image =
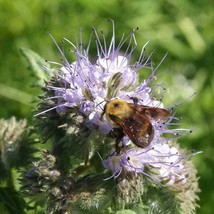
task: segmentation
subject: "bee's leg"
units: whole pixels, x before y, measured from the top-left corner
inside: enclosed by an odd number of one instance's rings
[[[118,153],[119,155],[122,147],[123,149],[122,138],[124,137],[124,133],[123,132],[119,132],[121,133],[118,133],[118,135],[116,139],[115,147],[117,155]]]
[[[121,137],[120,139],[116,139],[115,149],[117,154],[121,154],[120,153],[121,148],[119,144],[120,144],[121,140]]]
[[[116,152],[116,150],[112,152],[109,156],[113,156]]]
[[[121,141],[124,136],[123,130],[120,128],[115,128],[110,132],[110,136],[116,139],[115,146],[115,151],[110,155],[114,155],[116,152],[116,154],[120,154],[120,151],[123,146],[119,145],[121,144]]]

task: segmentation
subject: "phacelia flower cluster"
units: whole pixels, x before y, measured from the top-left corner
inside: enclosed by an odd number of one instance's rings
[[[125,39],[123,35],[120,41],[116,46],[115,30],[113,21],[113,34],[108,46],[102,31],[100,37],[94,28],[87,48],[84,48],[81,41],[76,45],[65,39],[73,48],[69,51],[76,56],[76,60],[70,64],[63,51],[54,40],[63,58],[63,62],[54,73],[58,83],[56,84],[48,83],[46,89],[52,92],[53,96],[45,98],[53,101],[54,105],[37,114],[42,115],[50,111],[56,111],[59,115],[74,110],[83,117],[81,124],[89,130],[99,132],[107,136],[113,128],[111,124],[106,119],[102,117],[104,109],[106,103],[113,99],[118,98],[125,100],[129,103],[134,103],[137,99],[137,104],[141,105],[161,108],[165,108],[161,101],[154,99],[150,85],[156,78],[155,73],[159,65],[155,68],[151,59],[151,55],[145,56],[145,48],[147,44],[143,47],[139,57],[135,62],[132,62],[132,55],[137,46],[135,35],[136,30],[133,30]],[[123,146],[119,155],[115,152],[113,147],[107,158],[102,161],[105,168],[112,171],[112,177],[117,178],[125,171],[146,176],[157,182],[165,183],[163,185],[172,185],[177,182],[186,183],[188,178],[184,172],[184,160],[192,155],[180,151],[173,143],[171,139],[167,139],[162,136],[166,133],[175,136],[179,135],[180,130],[171,130],[167,128],[175,118],[172,112],[167,121],[151,120],[152,125],[154,129],[154,136],[149,146],[145,148],[140,148],[135,146],[126,135],[122,140]],[[89,54],[92,38],[95,38],[97,53],[96,61],[92,62],[89,57]],[[139,82],[139,72],[145,72],[149,73],[148,78],[142,82]],[[182,129],[182,133],[186,131]]]

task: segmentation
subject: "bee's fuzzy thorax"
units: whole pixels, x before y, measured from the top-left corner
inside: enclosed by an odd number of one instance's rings
[[[128,118],[132,112],[132,108],[130,108],[127,102],[121,99],[115,99],[111,101],[110,101],[106,104],[105,113],[106,115],[111,116],[117,117],[121,119],[126,118]]]

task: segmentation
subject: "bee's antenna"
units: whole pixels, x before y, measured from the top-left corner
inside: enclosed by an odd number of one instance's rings
[[[96,105],[96,107],[100,106],[103,102],[109,102],[106,100],[104,100],[102,101]],[[102,110],[103,110],[103,109],[102,108]]]
[[[130,99],[133,101],[134,105],[137,105],[139,100],[137,97],[134,97],[127,95],[129,98]]]
[[[101,121],[103,118],[104,113],[105,114],[106,109],[106,105],[108,102],[106,99],[102,101],[95,106],[98,107],[99,106],[101,108],[102,112],[101,117]],[[103,109],[100,105],[103,103],[106,102],[106,104],[105,104]]]

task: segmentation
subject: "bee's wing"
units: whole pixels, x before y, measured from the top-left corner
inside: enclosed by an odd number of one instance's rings
[[[151,124],[145,116],[140,114],[141,113],[136,112],[133,117],[131,117],[123,119],[118,118],[114,118],[114,120],[123,131],[130,139],[133,143],[140,147],[144,148],[148,146],[153,138],[154,133],[153,128]]]
[[[154,119],[155,120],[159,120],[166,121],[170,116],[170,112],[165,109],[156,107],[153,107],[141,105],[140,105],[131,104],[129,105],[141,114],[145,116],[150,120]]]

